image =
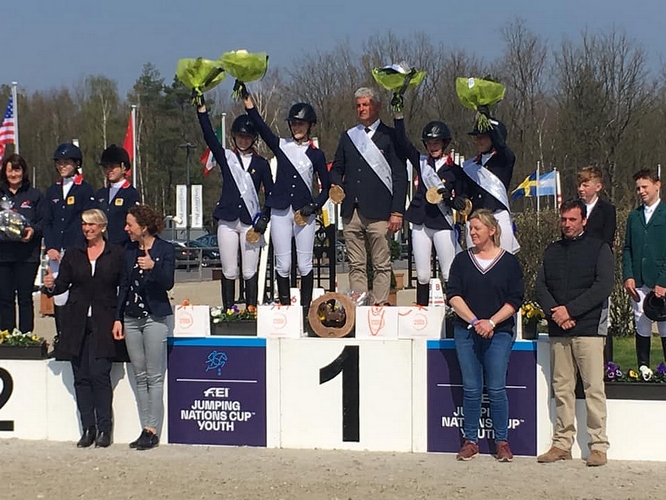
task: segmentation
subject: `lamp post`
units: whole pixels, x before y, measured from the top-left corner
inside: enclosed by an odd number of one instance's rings
[[[179,147],[186,150],[186,200],[185,204],[186,224],[186,244],[189,252],[190,233],[191,223],[191,217],[190,210],[191,212],[190,193],[191,189],[190,168],[190,163],[191,151],[196,148],[196,146],[188,142],[179,146]],[[189,271],[189,265],[188,268]]]

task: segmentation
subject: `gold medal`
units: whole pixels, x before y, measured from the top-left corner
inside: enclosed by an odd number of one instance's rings
[[[443,199],[442,195],[438,192],[439,187],[435,187],[428,188],[428,189],[425,196],[428,203],[435,205],[441,202]]]
[[[303,217],[300,211],[301,210],[294,212],[294,222],[299,226],[304,226],[308,223],[308,219],[307,217]]]
[[[246,233],[246,242],[250,244],[254,244],[258,242],[261,238],[261,234],[257,232],[252,228],[250,228]]]
[[[345,197],[345,193],[342,187],[338,185],[332,185],[329,191],[329,197],[334,204],[339,204],[343,201]]]

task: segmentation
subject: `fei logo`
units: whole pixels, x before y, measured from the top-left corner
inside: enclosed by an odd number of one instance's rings
[[[213,350],[208,355],[206,361],[206,372],[213,370],[217,370],[217,376],[221,375],[222,369],[225,365],[228,360],[228,356],[225,352]]]

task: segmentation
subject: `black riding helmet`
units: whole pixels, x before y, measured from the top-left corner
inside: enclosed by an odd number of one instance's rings
[[[99,166],[119,165],[123,166],[128,171],[131,167],[130,160],[128,152],[125,149],[114,144],[112,144],[103,151],[99,162]]]
[[[74,160],[76,162],[80,165],[82,162],[82,153],[79,147],[78,147],[72,143],[63,143],[58,146],[55,151],[53,155],[53,159],[54,161],[66,159]]]
[[[240,149],[236,142],[236,134],[242,134],[251,136],[253,139],[252,143],[248,149],[251,149],[258,137],[258,133],[254,121],[246,114],[242,114],[236,117],[232,123],[231,128],[232,139],[236,148]]]
[[[450,141],[452,137],[450,130],[446,124],[442,121],[435,120],[427,123],[423,129],[422,134],[422,140],[425,144],[426,141],[433,140],[437,140]]]
[[[286,116],[286,121],[290,122],[295,120],[307,122],[314,125],[317,121],[317,117],[313,107],[307,103],[296,103],[291,107],[287,117]]]

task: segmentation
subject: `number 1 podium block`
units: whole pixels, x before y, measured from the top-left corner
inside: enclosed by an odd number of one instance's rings
[[[412,343],[408,340],[385,341],[356,339],[286,339],[280,341],[280,409],[281,447],[394,451],[412,451],[412,376],[411,367]]]

